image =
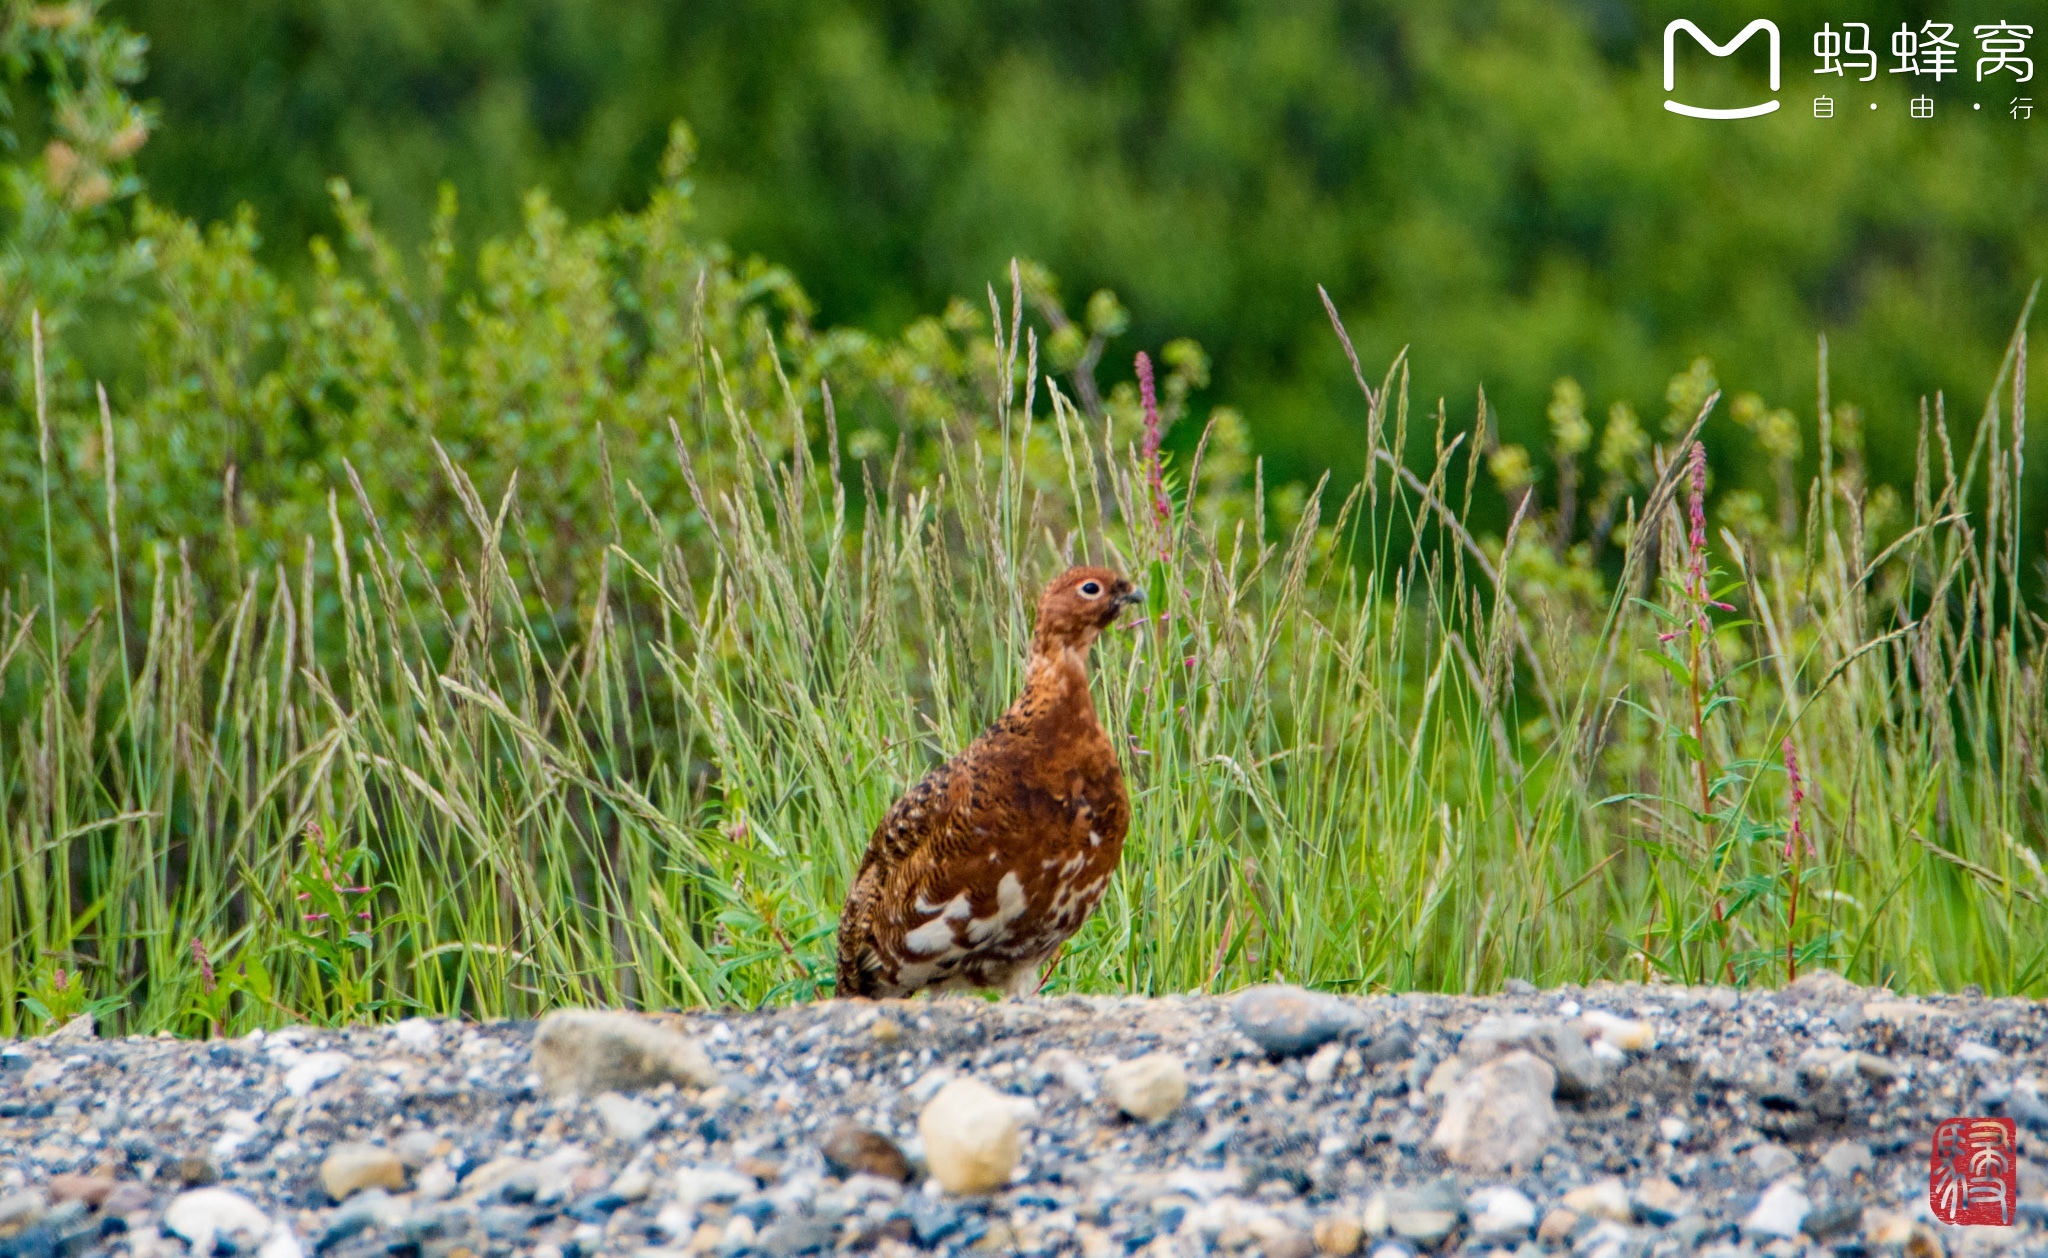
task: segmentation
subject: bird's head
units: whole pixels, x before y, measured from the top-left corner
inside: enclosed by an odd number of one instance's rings
[[[1144,600],[1144,593],[1125,578],[1106,568],[1083,566],[1070,569],[1048,584],[1038,605],[1034,647],[1039,650],[1067,649],[1085,651],[1103,629],[1109,626],[1124,607]]]

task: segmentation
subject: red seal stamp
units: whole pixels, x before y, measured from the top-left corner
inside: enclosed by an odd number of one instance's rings
[[[2007,1226],[2013,1224],[2017,1203],[2017,1127],[2010,1117],[1958,1117],[1942,1121],[1933,1133],[1929,1174],[1929,1205],[1935,1217],[1944,1224]]]

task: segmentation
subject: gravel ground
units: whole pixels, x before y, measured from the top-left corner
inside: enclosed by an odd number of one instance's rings
[[[567,1036],[537,1058],[535,1023],[409,1023],[343,1031],[297,1028],[213,1043],[94,1039],[80,1029],[0,1046],[0,1256],[65,1254],[500,1255],[1002,1252],[1081,1254],[1565,1253],[1602,1258],[1668,1253],[2048,1253],[2048,1178],[2023,1159],[2014,1227],[1943,1228],[1927,1210],[1929,1136],[1936,1121],[1955,1115],[2012,1115],[2026,1145],[2048,1142],[2048,1005],[1966,996],[1906,999],[1816,975],[1778,994],[1620,984],[1475,998],[1412,995],[1340,1000],[1282,988],[1216,998],[836,1002],[758,1013],[688,1013],[636,1022],[658,1047]],[[1000,1184],[990,1194],[948,1190],[977,1174]],[[576,1082],[627,1090],[563,1095]]]

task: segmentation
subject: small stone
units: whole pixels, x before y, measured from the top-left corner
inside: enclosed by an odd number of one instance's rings
[[[1117,1062],[1103,1072],[1103,1086],[1110,1100],[1125,1114],[1137,1120],[1151,1122],[1166,1118],[1181,1106],[1187,1094],[1186,1070],[1179,1058],[1166,1053],[1153,1053],[1133,1060]]]
[[[218,1183],[220,1176],[219,1170],[212,1161],[203,1155],[192,1154],[178,1157],[168,1169],[171,1178],[183,1186],[194,1188],[206,1187]]]
[[[104,1216],[126,1216],[147,1210],[154,1204],[154,1196],[146,1186],[134,1181],[119,1181],[99,1207]]]
[[[401,1021],[392,1028],[392,1037],[402,1047],[415,1054],[426,1055],[438,1050],[440,1043],[440,1030],[433,1022],[425,1018],[413,1017]]]
[[[1568,1238],[1582,1222],[1582,1216],[1569,1208],[1557,1207],[1545,1214],[1538,1228],[1538,1240],[1550,1244],[1555,1244]]]
[[[1811,1205],[1795,1179],[1786,1179],[1774,1183],[1764,1191],[1757,1204],[1741,1222],[1745,1234],[1754,1237],[1797,1238]]]
[[[1404,1025],[1397,1024],[1383,1030],[1367,1043],[1361,1053],[1362,1063],[1369,1065],[1382,1065],[1406,1060],[1414,1054],[1414,1034]]]
[[[1033,1072],[1041,1077],[1058,1080],[1070,1091],[1083,1098],[1093,1098],[1096,1093],[1096,1082],[1092,1070],[1077,1054],[1065,1048],[1051,1048],[1039,1054],[1033,1065]]]
[[[629,1166],[613,1179],[608,1190],[610,1194],[628,1203],[641,1201],[649,1195],[653,1186],[653,1175],[645,1165],[636,1162]]]
[[[1692,1209],[1694,1200],[1667,1177],[1653,1176],[1637,1186],[1629,1198],[1635,1219],[1651,1226],[1666,1227]]]
[[[644,1140],[661,1121],[662,1114],[652,1106],[642,1101],[613,1092],[606,1092],[595,1098],[594,1107],[613,1139],[625,1144],[637,1144]]]
[[[684,1167],[675,1174],[676,1197],[683,1206],[693,1209],[703,1204],[731,1202],[756,1191],[756,1181],[730,1170],[716,1167]]]
[[[1589,1096],[1606,1085],[1611,1068],[1594,1055],[1577,1025],[1558,1019],[1516,1015],[1507,1016],[1489,1015],[1466,1031],[1460,1042],[1458,1056],[1475,1064],[1518,1051],[1531,1052],[1549,1064],[1555,1074],[1555,1092],[1560,1098],[1573,1099]]]
[[[902,1038],[903,1032],[901,1025],[889,1018],[879,1017],[869,1026],[869,1033],[876,1042],[884,1046],[892,1046]]]
[[[1563,1195],[1562,1202],[1564,1206],[1580,1215],[1626,1223],[1634,1220],[1629,1194],[1619,1178],[1607,1178],[1590,1185],[1581,1186],[1568,1191]]]
[[[899,1183],[909,1182],[913,1177],[913,1171],[903,1151],[888,1137],[850,1121],[842,1121],[829,1132],[820,1149],[829,1167],[843,1178],[864,1174]]]
[[[1874,1164],[1873,1153],[1868,1145],[1857,1141],[1843,1140],[1831,1146],[1821,1160],[1821,1166],[1829,1174],[1839,1179],[1849,1180],[1858,1171],[1869,1172]]]
[[[1661,1119],[1659,1123],[1659,1134],[1664,1141],[1675,1145],[1684,1143],[1690,1134],[1690,1127],[1683,1119],[1672,1116]]]
[[[402,1193],[406,1187],[405,1168],[396,1153],[385,1147],[357,1143],[338,1146],[322,1161],[320,1172],[321,1184],[334,1201],[343,1202],[356,1193],[368,1188],[381,1188]]]
[[[442,1139],[429,1131],[415,1130],[403,1134],[392,1146],[394,1152],[406,1168],[417,1171],[427,1165],[434,1157],[445,1151]]]
[[[919,1117],[918,1128],[931,1172],[948,1191],[963,1195],[991,1192],[1006,1184],[1021,1155],[1021,1123],[1016,1109],[1007,1097],[975,1079],[961,1077],[947,1082],[925,1105]]]
[[[66,1173],[52,1176],[45,1187],[53,1204],[77,1200],[90,1208],[99,1208],[118,1184],[111,1176]]]
[[[1456,1227],[1462,1212],[1462,1203],[1446,1184],[1440,1182],[1413,1189],[1397,1190],[1386,1194],[1388,1225],[1393,1234],[1425,1246],[1432,1246],[1444,1239]]]
[[[284,1080],[285,1090],[294,1097],[304,1097],[324,1083],[340,1075],[352,1062],[351,1057],[339,1052],[319,1052],[305,1055],[287,1070]]]
[[[0,1049],[0,1074],[26,1073],[34,1060],[29,1053],[18,1047],[10,1045]]]
[[[1811,1209],[1802,1222],[1802,1229],[1807,1235],[1823,1240],[1835,1235],[1854,1232],[1862,1225],[1863,1207],[1859,1202],[1837,1201],[1829,1204]]]
[[[2004,1054],[1999,1050],[1979,1042],[1966,1040],[1960,1043],[1955,1050],[1955,1060],[1963,1064],[1989,1064],[2003,1059]]]
[[[553,1095],[635,1092],[667,1082],[710,1089],[719,1078],[707,1054],[694,1040],[636,1015],[596,1010],[556,1010],[543,1017],[533,1039],[533,1061],[544,1090]]]
[[[1624,1018],[1598,1010],[1588,1010],[1580,1019],[1581,1025],[1599,1040],[1620,1051],[1637,1053],[1646,1052],[1655,1047],[1656,1040],[1653,1026],[1648,1021]]]
[[[813,1218],[796,1217],[777,1223],[760,1232],[753,1245],[755,1251],[773,1258],[793,1258],[797,1255],[832,1252],[838,1231],[832,1225]]]
[[[1475,1236],[1496,1240],[1521,1240],[1527,1238],[1536,1221],[1536,1206],[1526,1195],[1511,1186],[1481,1188],[1469,1196],[1466,1205],[1472,1231]]]
[[[1347,1258],[1358,1250],[1363,1242],[1364,1230],[1360,1220],[1347,1214],[1337,1214],[1324,1217],[1315,1222],[1312,1235],[1315,1247],[1320,1253],[1339,1258]]]
[[[59,1027],[41,1037],[45,1042],[66,1043],[91,1041],[96,1038],[96,1023],[93,1015],[89,1013],[81,1013],[69,1019]]]
[[[455,1173],[444,1165],[436,1163],[423,1168],[418,1175],[415,1186],[415,1196],[422,1202],[434,1202],[444,1200],[453,1194],[458,1185]]]
[[[1446,1098],[1441,1118],[1429,1139],[1453,1162],[1476,1170],[1493,1171],[1533,1164],[1542,1154],[1559,1124],[1552,1096],[1557,1075],[1547,1063],[1529,1052],[1516,1052],[1487,1062],[1471,1071]]]
[[[1316,1050],[1303,1070],[1307,1083],[1316,1086],[1326,1086],[1334,1077],[1344,1050],[1340,1043],[1329,1043]]]
[[[39,1223],[49,1211],[49,1200],[43,1192],[35,1189],[22,1189],[0,1197],[0,1237],[11,1236]]]
[[[1538,989],[1534,984],[1524,979],[1511,977],[1505,980],[1503,987],[1504,994],[1514,996],[1527,996],[1537,994]]]
[[[1901,1073],[1898,1066],[1886,1058],[1871,1053],[1858,1051],[1854,1059],[1856,1069],[1867,1078],[1881,1082],[1893,1080]]]
[[[220,1238],[230,1238],[237,1250],[252,1249],[273,1230],[270,1219],[249,1199],[234,1191],[208,1186],[182,1193],[171,1202],[164,1212],[164,1227],[189,1241],[193,1255],[211,1255]]]
[[[1767,1179],[1774,1179],[1787,1173],[1798,1165],[1798,1158],[1783,1145],[1766,1141],[1751,1148],[1748,1155],[1752,1165],[1759,1175]]]
[[[1390,1229],[1390,1204],[1386,1193],[1376,1193],[1369,1199],[1361,1216],[1361,1226],[1367,1235],[1373,1237],[1384,1236]]]
[[[1284,985],[1265,985],[1246,990],[1231,1001],[1230,1014],[1238,1029],[1268,1054],[1279,1058],[1310,1052],[1331,1040],[1364,1027],[1365,1016],[1343,1000],[1297,987]]]

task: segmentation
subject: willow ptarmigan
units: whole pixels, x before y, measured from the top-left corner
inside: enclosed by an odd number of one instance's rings
[[[931,771],[884,815],[872,838],[840,918],[837,989],[840,996],[904,996],[926,988],[999,989],[1013,996],[1035,993],[1042,967],[1096,906],[1119,860],[1129,821],[1129,802],[1113,746],[1098,722],[1088,683],[1089,648],[1122,608],[1144,597],[1128,581],[1103,568],[1075,567],[1051,582],[1040,599],[1023,692],[1003,716],[958,756]]]

